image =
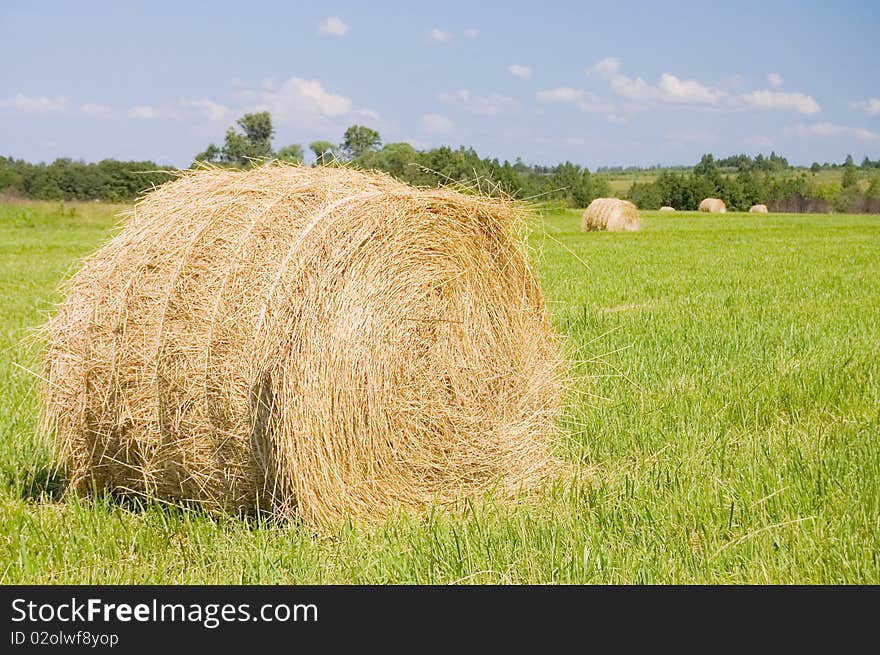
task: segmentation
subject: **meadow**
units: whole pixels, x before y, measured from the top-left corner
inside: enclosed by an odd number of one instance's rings
[[[661,172],[656,170],[637,170],[631,171],[601,173],[608,180],[609,188],[613,195],[621,197],[629,191],[633,184],[644,184],[654,182]],[[778,178],[805,175],[810,181],[819,185],[839,188],[843,174],[843,168],[831,169],[823,169],[815,173],[806,168],[796,168],[777,172],[772,175]],[[868,179],[862,179],[857,183],[860,190],[865,191],[870,183]],[[732,177],[736,176],[736,171],[727,169],[721,171],[722,177]],[[673,169],[673,173],[680,174],[686,171],[679,169]]]
[[[37,432],[39,349],[29,337],[52,309],[58,283],[111,234],[117,207],[97,204],[0,203],[0,581],[5,583],[880,583],[880,216],[848,215],[643,214],[643,231],[625,234],[581,233],[577,210],[548,211],[534,218],[529,241],[554,320],[575,360],[576,383],[560,426],[559,455],[571,464],[572,475],[534,499],[508,507],[480,498],[458,512],[396,517],[376,530],[348,524],[332,535],[317,537],[302,526],[266,518],[212,517],[198,511],[115,499],[66,497],[48,438]]]

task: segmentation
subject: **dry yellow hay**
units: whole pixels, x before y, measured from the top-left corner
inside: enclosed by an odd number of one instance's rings
[[[750,207],[749,213],[768,213],[768,209],[766,205],[762,204],[757,204]]]
[[[672,212],[676,211],[674,207],[668,206],[664,206],[660,207],[659,211],[664,212]]]
[[[726,206],[723,200],[716,198],[704,198],[699,205],[699,211],[713,213],[726,213]]]
[[[636,231],[641,227],[637,208],[632,202],[613,198],[597,198],[591,202],[584,212],[582,220],[582,230],[604,230],[617,232],[622,231]]]
[[[85,493],[100,488],[172,501],[196,501],[210,511],[246,511],[265,507],[317,527],[338,525],[347,516],[373,524],[400,508],[418,511],[435,502],[444,507],[491,489],[508,498],[555,475],[560,464],[550,453],[565,367],[557,337],[549,323],[542,292],[518,236],[522,214],[517,204],[443,190],[419,190],[384,176],[340,168],[310,168],[273,164],[246,171],[210,170],[187,172],[139,202],[117,236],[86,261],[65,287],[66,299],[44,329],[47,345],[44,367],[44,427],[54,433],[73,487]]]

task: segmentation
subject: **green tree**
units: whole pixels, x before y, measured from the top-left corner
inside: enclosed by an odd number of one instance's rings
[[[276,155],[278,159],[292,163],[301,164],[304,160],[304,152],[302,146],[299,144],[291,144],[286,146],[285,146],[278,151]]]
[[[242,165],[246,165],[255,159],[272,157],[271,139],[274,134],[274,130],[269,112],[258,112],[260,113],[245,114],[236,122],[245,134],[240,134],[233,128],[229,128],[226,133],[223,158],[227,163]]]
[[[741,211],[746,210],[750,206],[747,202],[745,191],[744,182],[740,177],[730,177],[724,179],[720,195],[727,205],[730,210],[737,211]]]
[[[699,175],[707,175],[715,173],[717,169],[716,166],[713,155],[710,153],[703,155],[699,163],[693,169],[694,174]]]
[[[222,149],[213,144],[209,145],[207,149],[196,156],[196,161],[203,161],[225,165],[244,166],[249,165],[253,160],[272,157],[273,153],[271,143],[274,134],[274,130],[269,112],[247,113],[237,120],[237,124],[241,129],[243,133],[238,132],[233,126],[227,129]]]
[[[821,169],[821,165],[817,162],[813,162],[810,168],[811,172],[816,173],[818,173]]]
[[[746,210],[752,205],[764,202],[766,194],[764,176],[758,173],[748,171],[739,174],[737,177],[741,193],[738,199],[741,210]]]
[[[10,191],[14,193],[23,193],[23,188],[24,176],[23,171],[30,166],[23,162],[16,162],[14,159],[0,156],[0,192],[5,191]]]
[[[326,165],[331,163],[335,158],[335,148],[334,144],[328,141],[314,141],[309,146],[310,149],[314,154],[316,158],[316,165]]]
[[[206,149],[206,150],[196,155],[194,159],[195,162],[220,163],[222,159],[222,150],[217,145],[212,143]]]
[[[415,181],[420,172],[418,164],[419,154],[410,144],[401,142],[387,144],[379,150],[366,153],[359,159],[359,164],[365,168],[381,170],[397,178],[411,183]]]
[[[770,169],[776,171],[788,169],[789,167],[788,161],[783,157],[777,155],[775,151],[771,151],[769,159]]]
[[[381,138],[378,132],[368,127],[357,125],[352,125],[346,131],[340,148],[344,155],[349,160],[354,160],[359,158],[369,152],[377,150],[381,144]]]
[[[841,187],[844,189],[848,189],[856,186],[858,182],[858,177],[855,166],[850,162],[845,168],[841,182]]]
[[[247,166],[250,162],[251,150],[250,145],[246,136],[239,133],[232,127],[226,130],[225,140],[220,159],[221,163],[234,165]]]
[[[255,150],[263,151],[261,153],[267,155],[271,154],[271,141],[274,135],[274,129],[272,123],[270,112],[264,111],[264,112],[244,114],[237,122],[243,131],[247,140]]]

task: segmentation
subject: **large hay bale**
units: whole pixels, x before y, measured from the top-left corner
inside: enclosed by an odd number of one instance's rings
[[[632,202],[614,198],[597,198],[591,202],[584,212],[582,219],[582,230],[604,230],[616,232],[623,231],[637,231],[640,227],[640,222],[638,210]]]
[[[757,204],[750,207],[749,213],[768,213],[768,209],[766,205],[762,204]]]
[[[699,205],[699,211],[713,213],[726,213],[726,206],[723,200],[718,198],[704,198]]]
[[[668,206],[663,206],[658,210],[661,212],[672,212],[676,211],[674,207]]]
[[[347,516],[374,523],[399,508],[422,509],[435,502],[444,507],[491,489],[506,497],[534,487],[559,470],[549,451],[559,407],[563,360],[539,285],[518,236],[522,210],[514,204],[445,190],[418,190],[385,176],[338,168],[269,165],[246,171],[212,170],[190,172],[148,194],[137,206],[117,236],[91,257],[65,287],[66,298],[45,329],[44,426],[55,434],[74,489],[120,491],[173,501],[197,501],[209,510],[244,511],[268,507],[316,526],[336,525]]]

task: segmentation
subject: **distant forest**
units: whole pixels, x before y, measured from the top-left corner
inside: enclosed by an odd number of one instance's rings
[[[347,129],[340,144],[317,140],[309,145],[316,165],[346,165],[382,171],[418,186],[468,185],[485,193],[565,206],[584,207],[595,198],[611,195],[610,179],[634,179],[624,195],[642,209],[656,209],[665,204],[681,210],[694,210],[704,197],[721,197],[731,210],[746,210],[753,204],[764,203],[773,211],[798,212],[880,212],[880,160],[864,159],[858,166],[850,155],[842,163],[814,163],[808,168],[792,168],[786,159],[771,151],[770,156],[742,154],[718,159],[707,153],[694,167],[602,167],[591,173],[588,168],[569,162],[548,166],[481,158],[473,148],[440,147],[421,151],[404,142],[383,144],[378,131],[356,124]],[[95,200],[128,203],[173,176],[173,170],[149,161],[119,161],[108,159],[92,164],[63,157],[50,163],[33,163],[0,156],[0,192],[7,196],[49,200]],[[246,167],[271,159],[302,163],[305,159],[303,146],[294,143],[273,150],[274,129],[269,113],[244,114],[226,133],[223,146],[212,144],[195,156],[193,166],[202,162],[213,166]],[[824,171],[835,171],[834,175],[820,175]]]

